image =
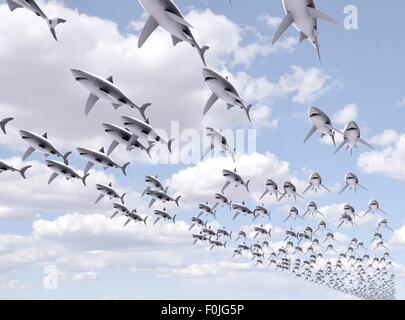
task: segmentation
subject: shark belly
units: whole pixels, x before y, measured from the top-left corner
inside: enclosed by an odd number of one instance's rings
[[[183,34],[184,26],[178,23],[179,22],[174,21],[166,14],[165,10],[165,6],[160,4],[161,1],[139,0],[141,4],[147,13],[164,29],[172,35],[177,38],[190,43],[190,39]]]
[[[218,80],[211,80],[206,82],[208,86],[211,90],[218,98],[226,103],[230,104],[235,105],[236,103],[235,99],[228,94],[226,93],[225,89]]]

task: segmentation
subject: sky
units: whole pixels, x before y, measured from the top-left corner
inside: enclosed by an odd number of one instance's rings
[[[346,247],[353,236],[367,244],[370,256],[381,256],[383,252],[369,246],[379,215],[359,220],[358,226],[337,229],[344,204],[349,203],[360,213],[365,211],[371,198],[379,201],[393,231],[382,230],[397,276],[397,298],[405,299],[405,225],[403,197],[405,174],[405,133],[402,119],[405,115],[405,98],[402,69],[405,41],[397,24],[405,7],[401,1],[385,7],[375,1],[317,1],[318,8],[332,16],[338,23],[319,22],[322,63],[309,42],[298,43],[299,33],[291,27],[274,46],[270,42],[284,13],[281,1],[250,1],[234,0],[232,7],[227,0],[184,0],[175,2],[193,27],[192,31],[199,44],[210,46],[206,56],[209,67],[230,79],[244,99],[253,104],[251,124],[239,109],[228,111],[221,101],[204,117],[201,113],[211,93],[202,78],[202,64],[194,49],[183,43],[173,47],[169,33],[159,28],[139,50],[137,41],[147,17],[137,0],[36,1],[49,17],[62,17],[68,21],[57,27],[58,43],[53,40],[43,21],[27,10],[10,11],[4,0],[0,2],[0,118],[15,117],[8,127],[8,135],[0,135],[0,160],[19,168],[32,164],[25,181],[16,173],[5,172],[0,175],[0,298],[39,299],[348,299],[352,297],[301,281],[267,267],[255,267],[248,257],[231,259],[234,244],[231,240],[228,249],[211,249],[202,243],[194,246],[189,229],[191,217],[198,214],[198,203],[214,202],[213,196],[225,183],[220,170],[237,168],[242,177],[251,181],[251,193],[230,187],[226,194],[236,202],[245,201],[250,208],[262,203],[258,199],[263,192],[266,179],[273,178],[281,186],[284,181],[293,181],[302,194],[311,172],[319,172],[332,193],[306,194],[304,200],[287,199],[278,203],[271,198],[263,199],[264,203],[271,211],[271,223],[265,220],[254,223],[246,216],[233,221],[228,208],[220,209],[212,227],[225,226],[236,233],[242,228],[249,231],[260,222],[273,229],[272,243],[279,244],[285,230],[309,225],[316,228],[318,219],[307,218],[305,222],[283,222],[291,205],[305,211],[307,201],[316,201],[326,216],[324,220],[340,239],[338,246]],[[24,164],[21,158],[27,147],[17,132],[22,129],[44,134],[64,153],[79,147],[98,149],[112,142],[104,133],[100,124],[107,121],[121,126],[120,116],[139,117],[137,111],[124,106],[116,111],[106,102],[100,100],[88,117],[83,115],[88,92],[76,83],[70,73],[72,68],[85,70],[106,78],[113,74],[115,83],[139,104],[153,103],[147,112],[153,126],[167,130],[178,124],[182,135],[176,139],[174,157],[187,143],[187,136],[196,132],[202,135],[206,126],[242,132],[242,140],[248,140],[248,130],[255,133],[255,148],[240,148],[236,164],[228,157],[218,157],[190,163],[185,161],[186,151],[182,152],[183,162],[164,164],[155,152],[152,163],[142,152],[127,153],[122,145],[112,156],[120,164],[131,161],[127,178],[118,170],[92,169],[86,189],[77,181],[56,180],[51,186],[46,185],[51,172],[43,163],[43,156],[36,153]],[[362,145],[351,156],[345,149],[335,155],[333,146],[327,138],[321,139],[318,134],[304,145],[303,139],[311,127],[307,115],[309,106],[317,106],[330,116],[335,126],[342,130],[349,120],[359,123],[363,138],[375,146],[373,151]],[[169,212],[177,215],[177,224],[162,222],[152,227],[153,212],[141,194],[145,187],[144,175],[157,175],[168,186],[170,195],[182,196],[179,209],[173,203],[166,206]],[[125,218],[109,219],[113,212],[112,203],[106,199],[95,205],[98,194],[94,184],[110,182],[121,194],[127,192],[126,204],[151,220],[148,226],[131,224],[124,228]],[[338,193],[344,185],[345,173],[352,171],[369,191]],[[355,6],[358,10],[358,29],[349,30],[344,27],[346,6]],[[69,161],[81,174],[87,162],[74,151]],[[57,269],[58,288],[47,287],[49,272]],[[193,140],[189,145],[200,150],[200,144]]]

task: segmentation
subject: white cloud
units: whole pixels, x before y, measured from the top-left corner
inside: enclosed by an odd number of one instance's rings
[[[274,88],[275,95],[282,96],[289,94],[293,94],[292,101],[298,103],[305,105],[311,103],[321,96],[333,89],[339,89],[342,85],[338,80],[332,80],[330,75],[317,68],[310,68],[306,70],[299,66],[292,66],[291,68],[293,72],[290,74],[282,76]]]
[[[357,104],[353,103],[347,105],[343,107],[343,109],[337,112],[333,117],[333,121],[342,126],[346,125],[348,121],[356,121],[358,117],[358,108]]]
[[[385,149],[363,153],[359,156],[358,165],[365,173],[385,176],[399,180],[405,180],[405,166],[403,165],[405,161],[405,134],[401,134],[391,131],[380,136],[371,139],[375,141],[380,141],[380,145],[385,145]]]
[[[389,242],[392,246],[399,248],[401,248],[405,246],[405,225],[400,228],[394,231],[394,232]]]
[[[399,134],[394,130],[390,129],[386,129],[382,134],[377,135],[370,139],[370,143],[376,145],[383,147],[387,147],[391,145],[396,143],[400,138],[400,134]]]
[[[261,22],[262,21],[265,22],[267,26],[271,28],[275,28],[279,26],[282,21],[282,18],[278,17],[271,16],[267,14],[265,14],[260,17]]]

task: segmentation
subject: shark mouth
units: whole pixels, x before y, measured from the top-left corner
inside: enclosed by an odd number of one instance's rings
[[[214,77],[207,77],[203,80],[206,81],[218,80]]]
[[[76,81],[80,81],[89,80],[87,78],[83,77],[76,77],[75,79]]]

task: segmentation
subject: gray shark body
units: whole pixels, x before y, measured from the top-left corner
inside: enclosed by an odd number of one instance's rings
[[[252,105],[248,105],[244,102],[235,88],[228,80],[212,70],[205,68],[203,72],[204,81],[211,90],[212,94],[207,103],[204,110],[203,115],[207,114],[208,112],[217,101],[219,99],[227,104],[228,110],[236,106],[242,109],[246,114],[250,122],[251,121],[250,112]]]
[[[105,154],[104,148],[100,149],[100,151],[90,150],[92,149],[81,148],[77,148],[78,153],[83,157],[88,160],[88,162],[84,171],[86,175],[91,169],[94,165],[100,166],[104,168],[104,169],[113,168],[120,168],[125,176],[127,175],[126,170],[130,163],[125,163],[125,164],[121,166],[114,162],[110,157]]]
[[[318,40],[319,33],[318,30],[318,19],[322,19],[331,22],[336,23],[334,19],[322,12],[316,9],[315,4],[313,0],[282,0],[283,5],[286,15],[277,30],[273,38],[273,44],[277,42],[281,35],[292,25],[300,32],[300,43],[306,39],[313,45],[316,50],[319,59],[321,59],[320,52],[320,46]]]
[[[45,21],[49,28],[51,33],[55,40],[59,40],[57,38],[56,31],[55,29],[58,24],[67,22],[66,21],[66,20],[59,18],[49,19],[46,15],[34,0],[7,0],[8,5],[10,10],[13,11],[19,8],[24,8],[34,13],[39,17],[40,17]]]
[[[101,192],[100,193],[99,197],[97,198],[95,202],[96,204],[100,201],[105,197],[109,198],[111,200],[115,199],[116,200],[120,200],[123,205],[125,204],[124,202],[124,198],[126,195],[126,193],[125,193],[120,196],[115,190],[112,185],[112,183],[108,184],[110,185],[97,184],[96,187],[97,191]]]
[[[111,144],[107,151],[107,155],[110,156],[115,149],[120,145],[124,145],[127,149],[129,143],[134,135],[128,130],[112,124],[103,123],[104,131],[108,134],[114,139]],[[148,154],[149,158],[151,158],[151,151],[155,143],[150,143],[147,147],[143,145],[140,141],[134,140],[131,144],[128,151],[133,151],[134,149],[144,151]]]
[[[28,169],[32,167],[31,166],[27,166],[22,168],[23,169],[17,169],[9,165],[2,161],[0,161],[0,174],[4,172],[16,172],[20,173],[21,176],[25,179],[26,179],[26,175],[25,174]]]
[[[90,95],[87,101],[85,110],[85,114],[88,115],[98,100],[101,99],[105,100],[111,103],[115,109],[117,109],[125,105],[129,106],[129,107],[138,109],[144,119],[146,120],[145,110],[152,104],[149,103],[139,106],[132,102],[125,93],[114,84],[112,76],[107,79],[100,77],[91,73],[75,69],[71,70],[73,76],[76,81],[89,91],[90,91]]]
[[[72,153],[70,152],[64,154],[60,153],[49,140],[46,132],[42,137],[36,134],[25,130],[20,130],[20,135],[23,140],[30,146],[27,150],[23,156],[23,161],[27,160],[32,154],[36,151],[43,153],[46,157],[51,156],[56,156],[62,158],[67,165],[68,161],[68,156]]]
[[[76,179],[81,180],[85,187],[86,185],[86,180],[90,174],[86,174],[82,176],[75,172],[73,168],[72,168],[68,165],[64,163],[52,160],[46,160],[45,162],[48,168],[49,168],[54,172],[51,176],[48,181],[48,185],[50,185],[58,176],[62,176],[68,180],[72,179]]]
[[[138,0],[146,12],[150,15],[140,35],[138,42],[138,46],[140,49],[150,36],[159,26],[161,27],[171,34],[173,43],[174,46],[183,41],[190,44],[192,47],[196,48],[205,66],[206,64],[204,54],[210,48],[206,46],[200,47],[194,37],[190,29],[191,25],[187,22],[181,12],[172,0]]]

